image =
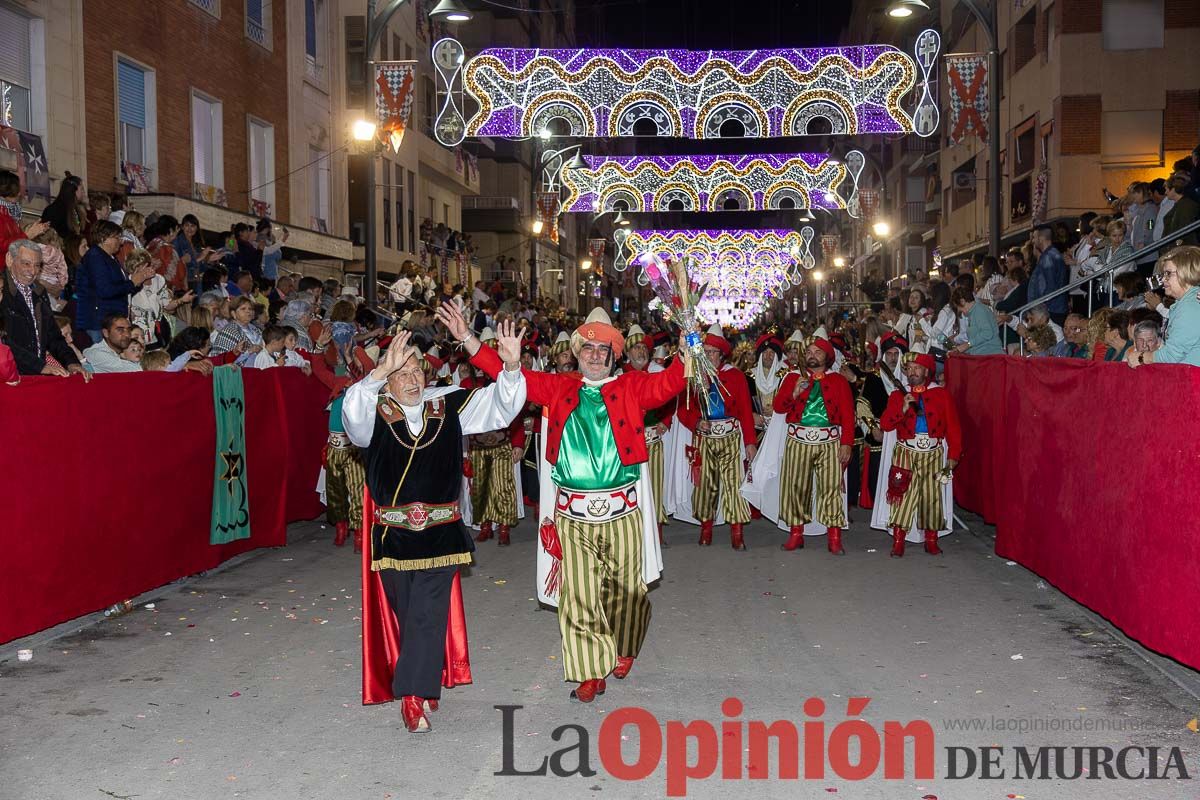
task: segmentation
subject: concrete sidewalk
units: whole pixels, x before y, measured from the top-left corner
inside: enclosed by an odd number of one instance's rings
[[[600,725],[617,708],[640,705],[664,725],[670,720],[742,721],[811,720],[801,705],[810,697],[823,698],[826,738],[846,718],[848,697],[872,698],[860,716],[881,732],[885,721],[928,720],[936,737],[935,780],[913,780],[911,751],[904,779],[884,781],[882,764],[867,781],[842,780],[827,765],[825,778],[781,781],[773,753],[769,780],[707,778],[687,783],[687,796],[697,798],[819,797],[959,800],[963,798],[1197,798],[1198,735],[1185,727],[1200,711],[1191,689],[1194,673],[1146,655],[1029,572],[995,557],[982,525],[942,540],[946,555],[934,559],[913,546],[902,561],[887,558],[888,537],[867,528],[859,511],[841,559],[825,553],[823,537],[792,554],[778,550],[784,534],[759,521],[748,528],[749,552],[731,552],[725,528],[710,549],[695,547],[696,527],[669,525],[664,580],[652,591],[653,620],[645,649],[628,681],[609,680],[609,692],[588,707],[569,701],[561,669],[556,618],[533,600],[534,524],[528,519],[515,531],[513,547],[484,543],[463,582],[475,685],[447,691],[430,736],[403,734],[397,705],[360,705],[358,560],[349,548],[331,547],[332,531],[315,524],[293,526],[289,547],[259,553],[236,566],[155,592],[153,611],[143,608],[49,642],[34,636],[35,660],[19,664],[7,644],[0,666],[0,798],[18,800],[245,798],[263,799],[665,797],[667,792],[665,761],[644,781],[622,781],[608,774],[598,755]],[[1190,780],[1016,780],[1014,746],[1130,746],[1159,747],[1161,770],[1171,747],[1181,747]],[[573,722],[587,731],[591,776],[503,777],[502,716],[496,705],[514,705],[513,767],[529,772],[555,751],[577,744],[578,730],[552,740],[554,728]],[[947,748],[1004,745],[1005,778],[946,780]],[[637,761],[638,735],[627,727],[623,759]],[[730,696],[744,703],[740,717],[725,717],[720,704]],[[1131,759],[1131,770],[1148,768],[1145,755]],[[573,750],[562,761],[573,770],[580,756]],[[1038,726],[1038,731],[997,730],[1011,725]]]

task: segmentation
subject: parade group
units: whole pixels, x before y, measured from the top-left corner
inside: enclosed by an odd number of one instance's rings
[[[339,546],[351,538],[363,552],[363,699],[367,704],[398,699],[407,731],[428,731],[443,688],[471,681],[459,568],[471,562],[478,541],[509,545],[514,525],[527,514],[535,520],[539,601],[558,610],[565,680],[575,684],[570,697],[586,704],[607,690],[607,677],[628,678],[650,625],[649,587],[663,572],[664,525],[671,521],[698,526],[698,545],[712,545],[716,526],[728,526],[731,549],[746,550],[746,523],[763,516],[782,529],[777,543],[785,552],[802,550],[806,537],[824,536],[828,553],[841,556],[850,504],[870,510],[871,526],[890,533],[892,557],[904,556],[906,541],[921,542],[927,554],[940,555],[938,538],[952,529],[951,478],[962,449],[958,420],[949,393],[937,384],[938,360],[892,331],[867,341],[855,324],[839,330],[834,319],[806,330],[700,331],[702,347],[648,318],[621,331],[600,308],[550,342],[528,319],[501,317],[493,329],[473,330],[461,302],[442,303],[420,330],[398,325],[374,361],[352,343],[341,348],[332,387],[329,442],[323,485]],[[709,359],[716,375],[703,398],[690,378],[697,358]]]

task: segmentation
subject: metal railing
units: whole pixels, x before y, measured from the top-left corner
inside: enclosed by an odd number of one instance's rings
[[[462,208],[472,210],[496,210],[521,209],[517,197],[505,196],[467,196],[462,198]]]
[[[1106,265],[1095,272],[1077,279],[1051,292],[1034,299],[1008,313],[1017,320],[1021,320],[1026,312],[1055,298],[1086,286],[1085,290],[1088,300],[1088,317],[1092,315],[1092,307],[1095,294],[1091,285],[1096,280],[1107,279],[1108,307],[1112,307],[1113,295],[1113,278],[1117,269],[1135,264],[1161,249],[1174,247],[1174,241],[1200,231],[1200,219],[1145,247],[1114,263]],[[1007,346],[1007,325],[1003,341]],[[1023,338],[1020,343],[1022,354],[1024,343]]]

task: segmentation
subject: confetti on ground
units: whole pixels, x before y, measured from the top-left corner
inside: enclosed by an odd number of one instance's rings
[[[498,586],[502,586],[506,584],[507,580],[501,579],[499,580],[494,581],[494,584]]]
[[[1088,631],[1080,634],[1078,634],[1082,637],[1090,637],[1094,635],[1096,633],[1093,631]]]
[[[144,608],[149,610],[153,610],[157,607],[155,603],[145,603]]]
[[[241,693],[238,691],[233,691],[229,696],[229,697],[234,698],[240,697]]]
[[[1011,656],[1010,655],[1010,659],[1015,661],[1018,660],[1022,660],[1024,659],[1023,654],[1018,653]]]
[[[1005,562],[1006,566],[1015,566],[1017,562],[1013,561],[1010,560]]]

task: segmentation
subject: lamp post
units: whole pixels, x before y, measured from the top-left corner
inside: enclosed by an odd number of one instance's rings
[[[989,254],[999,259],[1002,221],[1002,202],[1000,156],[1000,103],[999,88],[1000,58],[998,46],[998,0],[993,0],[982,5],[987,0],[959,0],[973,16],[983,31],[988,45],[989,145],[988,193],[989,203]],[[901,19],[909,17],[918,11],[927,13],[930,9],[926,0],[894,0],[887,10],[890,17]]]

